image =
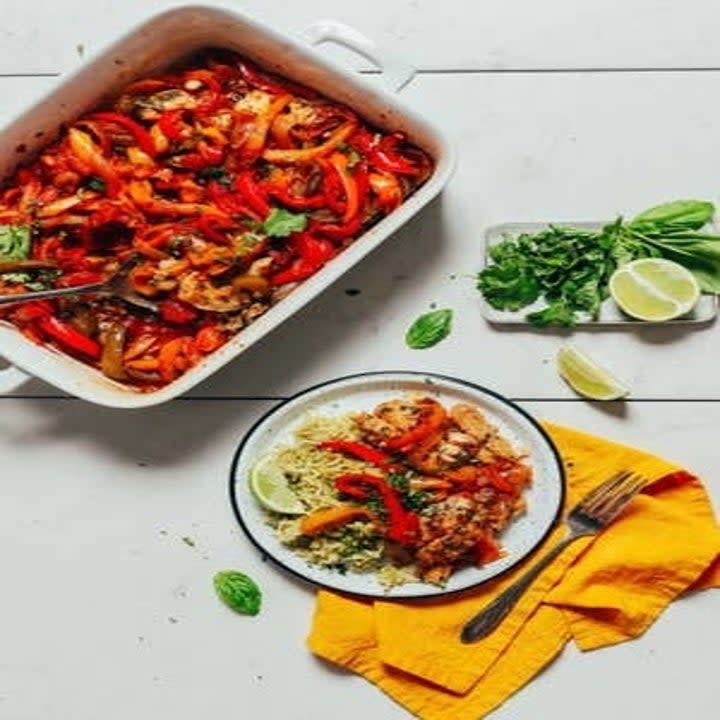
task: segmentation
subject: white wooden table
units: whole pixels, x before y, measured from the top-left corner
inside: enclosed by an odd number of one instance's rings
[[[720,200],[718,4],[713,0],[544,0],[394,0],[274,2],[252,0],[234,5],[291,33],[320,17],[347,21],[417,64],[422,72],[404,92],[408,103],[446,127],[461,148],[459,170],[443,197],[317,301],[185,399],[143,412],[110,411],[70,399],[36,380],[0,400],[0,720],[107,720],[222,717],[315,720],[409,717],[371,685],[318,663],[304,648],[314,594],[263,564],[236,527],[226,497],[226,478],[233,449],[253,419],[273,402],[313,382],[346,373],[384,368],[434,370],[465,377],[509,395],[534,414],[657,451],[703,475],[716,500],[720,497],[716,446],[720,414],[720,337],[715,329],[578,332],[573,339],[627,381],[634,395],[625,405],[596,405],[576,399],[557,377],[551,360],[564,338],[561,334],[497,331],[484,324],[471,277],[481,258],[483,227],[506,220],[601,219],[681,196]],[[720,631],[713,592],[678,601],[640,641],[583,656],[572,650],[494,715],[498,720],[639,718],[708,720],[717,714]],[[135,21],[174,3],[133,0],[0,0],[0,120],[5,121],[91,52]],[[265,609],[255,620],[235,616],[217,603],[210,581],[215,570],[241,568],[258,578],[265,592]],[[456,327],[451,339],[425,353],[405,349],[402,338],[408,322],[433,303],[456,308]],[[358,65],[355,59],[336,54],[338,61]]]

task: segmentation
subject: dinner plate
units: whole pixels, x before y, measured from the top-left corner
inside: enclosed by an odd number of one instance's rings
[[[287,571],[313,584],[337,591],[375,598],[400,599],[441,596],[469,589],[504,573],[521,561],[540,544],[559,519],[565,492],[564,472],[557,450],[544,430],[528,413],[496,392],[463,380],[427,373],[403,372],[379,372],[342,377],[307,389],[276,406],[257,421],[241,442],[233,459],[230,476],[230,498],[238,521],[250,540],[266,555]],[[446,405],[462,402],[477,406],[514,446],[527,452],[534,479],[525,493],[527,511],[510,524],[499,539],[506,553],[499,559],[480,568],[470,567],[455,572],[444,587],[417,582],[385,589],[371,573],[340,572],[311,565],[279,541],[249,487],[249,473],[255,462],[279,445],[292,443],[294,430],[311,415],[342,415],[350,412],[369,411],[379,403],[407,393],[423,393]]]

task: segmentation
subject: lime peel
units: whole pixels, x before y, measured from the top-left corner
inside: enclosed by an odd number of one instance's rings
[[[275,459],[271,456],[266,456],[256,462],[250,472],[249,484],[252,492],[258,502],[266,509],[276,513],[287,515],[300,515],[306,512],[304,505],[289,486],[285,473],[275,464]]]
[[[641,258],[620,266],[609,279],[609,290],[614,300],[623,311],[632,317],[646,321],[660,322],[674,319],[690,312],[698,301],[701,291],[696,278],[688,269],[677,263],[663,258]]]
[[[593,360],[573,346],[568,344],[561,347],[557,355],[556,363],[558,372],[573,390],[582,396],[589,399],[605,401],[621,399],[629,394],[629,389],[619,380]]]

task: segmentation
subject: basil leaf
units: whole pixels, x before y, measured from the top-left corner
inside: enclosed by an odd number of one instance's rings
[[[30,228],[26,226],[0,225],[0,259],[7,261],[10,260],[24,260],[28,258],[30,253],[30,241],[31,235]]]
[[[636,216],[629,224],[630,228],[643,229],[655,228],[660,231],[672,228],[679,229],[684,228],[699,229],[712,220],[715,210],[714,204],[708,201],[688,200],[678,200],[656,206],[645,211]]]
[[[303,213],[293,213],[283,208],[273,208],[269,216],[264,222],[261,229],[270,237],[286,237],[295,232],[301,232],[307,227],[307,215]]]
[[[215,590],[219,598],[231,609],[239,613],[255,616],[260,610],[262,599],[262,593],[257,584],[249,577],[243,573],[236,571],[220,571],[214,577],[213,582]]]
[[[406,343],[411,349],[424,349],[435,345],[447,337],[451,330],[453,311],[450,309],[440,309],[423,314],[418,317],[413,323],[408,330],[405,337]]]
[[[92,176],[85,182],[85,187],[93,191],[104,193],[107,187],[105,180],[97,176]]]

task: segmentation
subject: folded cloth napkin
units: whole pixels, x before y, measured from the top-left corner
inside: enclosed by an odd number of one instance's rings
[[[584,651],[633,639],[645,631],[671,601],[686,591],[720,586],[720,529],[704,487],[696,477],[663,460],[643,452],[562,427],[545,424],[563,458],[567,474],[568,508],[602,481],[621,469],[633,469],[651,481],[617,520],[600,535],[575,541],[539,578],[494,633],[472,645],[461,645],[458,632],[465,621],[498,594],[566,532],[559,526],[539,551],[508,575],[462,595],[443,600],[406,603],[357,600],[323,591],[319,593],[308,646],[319,656],[364,676],[423,720],[476,720],[496,708],[553,660],[571,639]]]

